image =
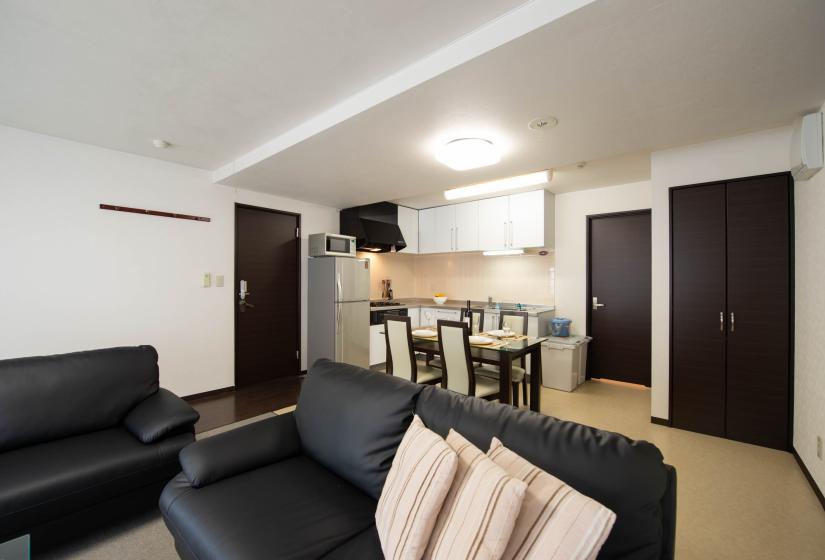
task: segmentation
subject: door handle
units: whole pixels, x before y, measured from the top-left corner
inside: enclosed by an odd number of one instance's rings
[[[605,304],[599,303],[598,302],[598,298],[596,297],[592,297],[592,309],[595,310],[605,306]]]
[[[720,312],[720,332],[724,332],[725,319],[724,318],[724,312]]]
[[[735,332],[735,316],[734,312],[730,312],[730,331],[731,333]]]

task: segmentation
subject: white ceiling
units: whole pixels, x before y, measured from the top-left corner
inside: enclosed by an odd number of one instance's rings
[[[380,200],[424,200],[427,205],[443,189],[549,168],[644,152],[790,124],[797,115],[820,107],[825,97],[825,3],[821,0],[600,0],[467,62],[316,135],[226,177],[222,182],[343,207]],[[434,161],[433,150],[440,142],[467,135],[483,135],[505,149],[501,164],[458,173]],[[557,115],[559,126],[546,132],[533,132],[525,126],[534,116]]]
[[[522,4],[526,0],[403,0],[269,0],[153,0],[0,0],[0,124],[213,170],[308,119],[315,114]],[[151,147],[151,138],[168,139],[175,147],[161,151]]]
[[[340,207],[382,200],[402,200],[413,206],[432,206],[444,189],[547,168],[558,169],[551,191],[560,192],[648,178],[649,151],[788,124],[799,114],[820,107],[825,96],[825,3],[821,0],[583,0],[451,0],[270,1],[178,0],[174,2],[0,0],[0,123],[25,129],[214,170],[220,182]],[[433,148],[448,139],[477,134],[497,142],[504,150],[501,164],[458,173],[434,161]],[[439,68],[387,94],[367,96],[410,69]],[[353,108],[342,122],[321,119],[350,101],[370,98],[376,105]],[[560,126],[543,133],[525,127],[530,118],[557,115]],[[157,150],[149,143],[156,136],[173,142],[173,149]],[[572,164],[583,159],[590,163],[579,171]]]

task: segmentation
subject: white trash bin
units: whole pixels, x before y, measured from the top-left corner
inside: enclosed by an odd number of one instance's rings
[[[587,343],[592,339],[586,336],[573,336],[567,337],[548,337],[542,344],[542,383],[545,387],[570,392],[575,390],[579,384],[584,382],[586,375]]]

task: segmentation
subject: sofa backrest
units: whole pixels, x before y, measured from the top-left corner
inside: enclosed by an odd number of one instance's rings
[[[598,558],[646,559],[672,557],[672,536],[675,526],[674,511],[663,511],[676,508],[671,486],[675,483],[675,471],[665,464],[658,448],[648,442],[632,440],[621,435],[511,407],[459,395],[434,387],[425,387],[417,401],[416,412],[430,429],[444,436],[453,428],[486,453],[493,436],[498,437],[504,445],[537,466],[614,511],[617,515],[616,522]]]
[[[97,430],[113,427],[121,422],[131,408],[158,390],[158,377],[157,352],[150,346],[105,349],[50,356],[0,360],[0,452]]]
[[[377,500],[378,499],[397,449],[414,415],[415,400],[423,387],[392,376],[322,359],[317,361],[310,369],[302,385],[295,416],[304,453]]]

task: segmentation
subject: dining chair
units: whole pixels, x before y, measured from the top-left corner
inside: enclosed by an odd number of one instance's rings
[[[526,373],[525,358],[521,357],[519,366],[515,365],[511,365],[511,377],[513,397],[513,404],[519,407],[519,400],[518,387],[521,383],[524,405],[528,405],[528,377]],[[506,325],[515,333],[523,335],[527,334],[529,316],[527,312],[519,311],[501,311],[500,315],[498,328],[501,330]],[[482,368],[476,368],[480,375],[487,375],[497,380],[499,379],[500,371],[498,366],[485,364]]]
[[[484,331],[484,308],[471,308],[472,312],[472,325],[470,331],[471,334],[477,334]],[[427,361],[427,365],[438,368],[442,368],[442,362],[440,357],[433,357]],[[464,322],[467,308],[462,308],[460,312],[461,321]],[[484,364],[478,363],[477,365],[480,367]]]
[[[411,330],[411,319],[407,316],[397,316],[385,315],[384,322],[384,329],[387,351],[386,370],[388,374],[403,378],[415,383],[432,384],[442,380],[442,370],[418,363],[415,358]]]
[[[484,398],[489,400],[498,399],[500,395],[499,382],[488,376],[483,376],[479,370],[473,368],[469,340],[470,329],[468,324],[462,321],[455,321],[439,320],[437,323],[438,343],[442,361],[442,371],[441,386],[456,393]]]

